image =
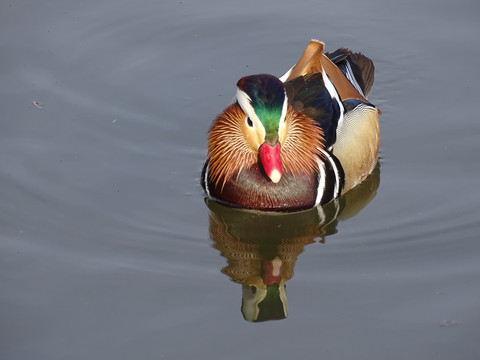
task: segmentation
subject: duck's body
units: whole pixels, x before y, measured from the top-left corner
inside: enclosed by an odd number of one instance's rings
[[[213,123],[209,132],[208,143],[208,154],[202,174],[202,185],[209,197],[234,206],[260,210],[291,211],[306,209],[326,203],[346,192],[364,180],[373,169],[377,161],[379,144],[378,109],[367,101],[366,97],[373,83],[373,63],[363,55],[353,53],[346,49],[340,49],[331,54],[323,54],[324,43],[312,40],[297,64],[280,79],[266,74],[245,77],[238,81],[236,98]]]

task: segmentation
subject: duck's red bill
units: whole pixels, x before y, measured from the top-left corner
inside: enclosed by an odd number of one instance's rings
[[[259,148],[260,159],[265,172],[272,182],[277,183],[280,181],[282,174],[282,167],[280,153],[280,144],[279,142],[273,147],[264,142]]]

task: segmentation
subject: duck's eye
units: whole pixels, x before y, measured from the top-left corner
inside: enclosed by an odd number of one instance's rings
[[[252,128],[253,128],[253,122],[248,116],[247,118],[247,125]]]

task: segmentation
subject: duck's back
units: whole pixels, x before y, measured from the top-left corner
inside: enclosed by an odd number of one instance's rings
[[[323,53],[323,45],[312,42],[310,46],[312,55],[304,55],[309,53],[308,49],[301,58],[309,58],[302,69],[293,68],[293,73],[297,72],[297,76],[293,78],[291,74],[285,82],[285,86],[290,103],[294,108],[315,120],[323,130],[325,141],[325,146],[341,163],[345,176],[344,193],[362,181],[373,169],[377,162],[379,143],[378,109],[367,101],[367,97],[372,87],[374,80],[374,66],[372,60],[360,53],[355,53],[345,48],[341,48],[331,53]],[[332,97],[331,89],[328,89],[322,72],[326,73],[327,77],[333,84],[339,97],[338,101]]]
[[[345,173],[345,180],[344,193],[358,184],[373,170],[377,162],[379,146],[379,130],[378,109],[368,102],[357,99],[342,99],[344,110],[343,119],[337,128],[335,144],[331,150],[341,163]],[[347,49],[341,48],[326,56],[338,67],[349,81],[366,100],[374,81],[374,66],[372,61],[361,53],[354,53]]]

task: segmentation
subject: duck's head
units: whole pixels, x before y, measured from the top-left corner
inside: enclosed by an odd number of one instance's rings
[[[288,103],[287,98],[283,84],[280,80],[272,75],[263,74],[244,77],[237,82],[237,89],[236,98],[239,105],[246,115],[244,123],[242,127],[242,132],[249,147],[254,151],[258,152],[261,163],[266,174],[274,183],[279,183],[283,172],[280,152],[282,144],[285,140],[286,130],[286,115]]]
[[[265,74],[242,77],[237,83],[237,89],[234,102],[219,115],[210,129],[208,142],[210,171],[217,184],[222,177],[224,182],[235,173],[258,162],[269,180],[274,184],[280,181],[285,170],[297,173],[306,172],[317,166],[316,161],[318,153],[318,147],[322,147],[323,135],[321,129],[315,125],[313,120],[294,110],[289,104],[284,84],[277,77]]]

